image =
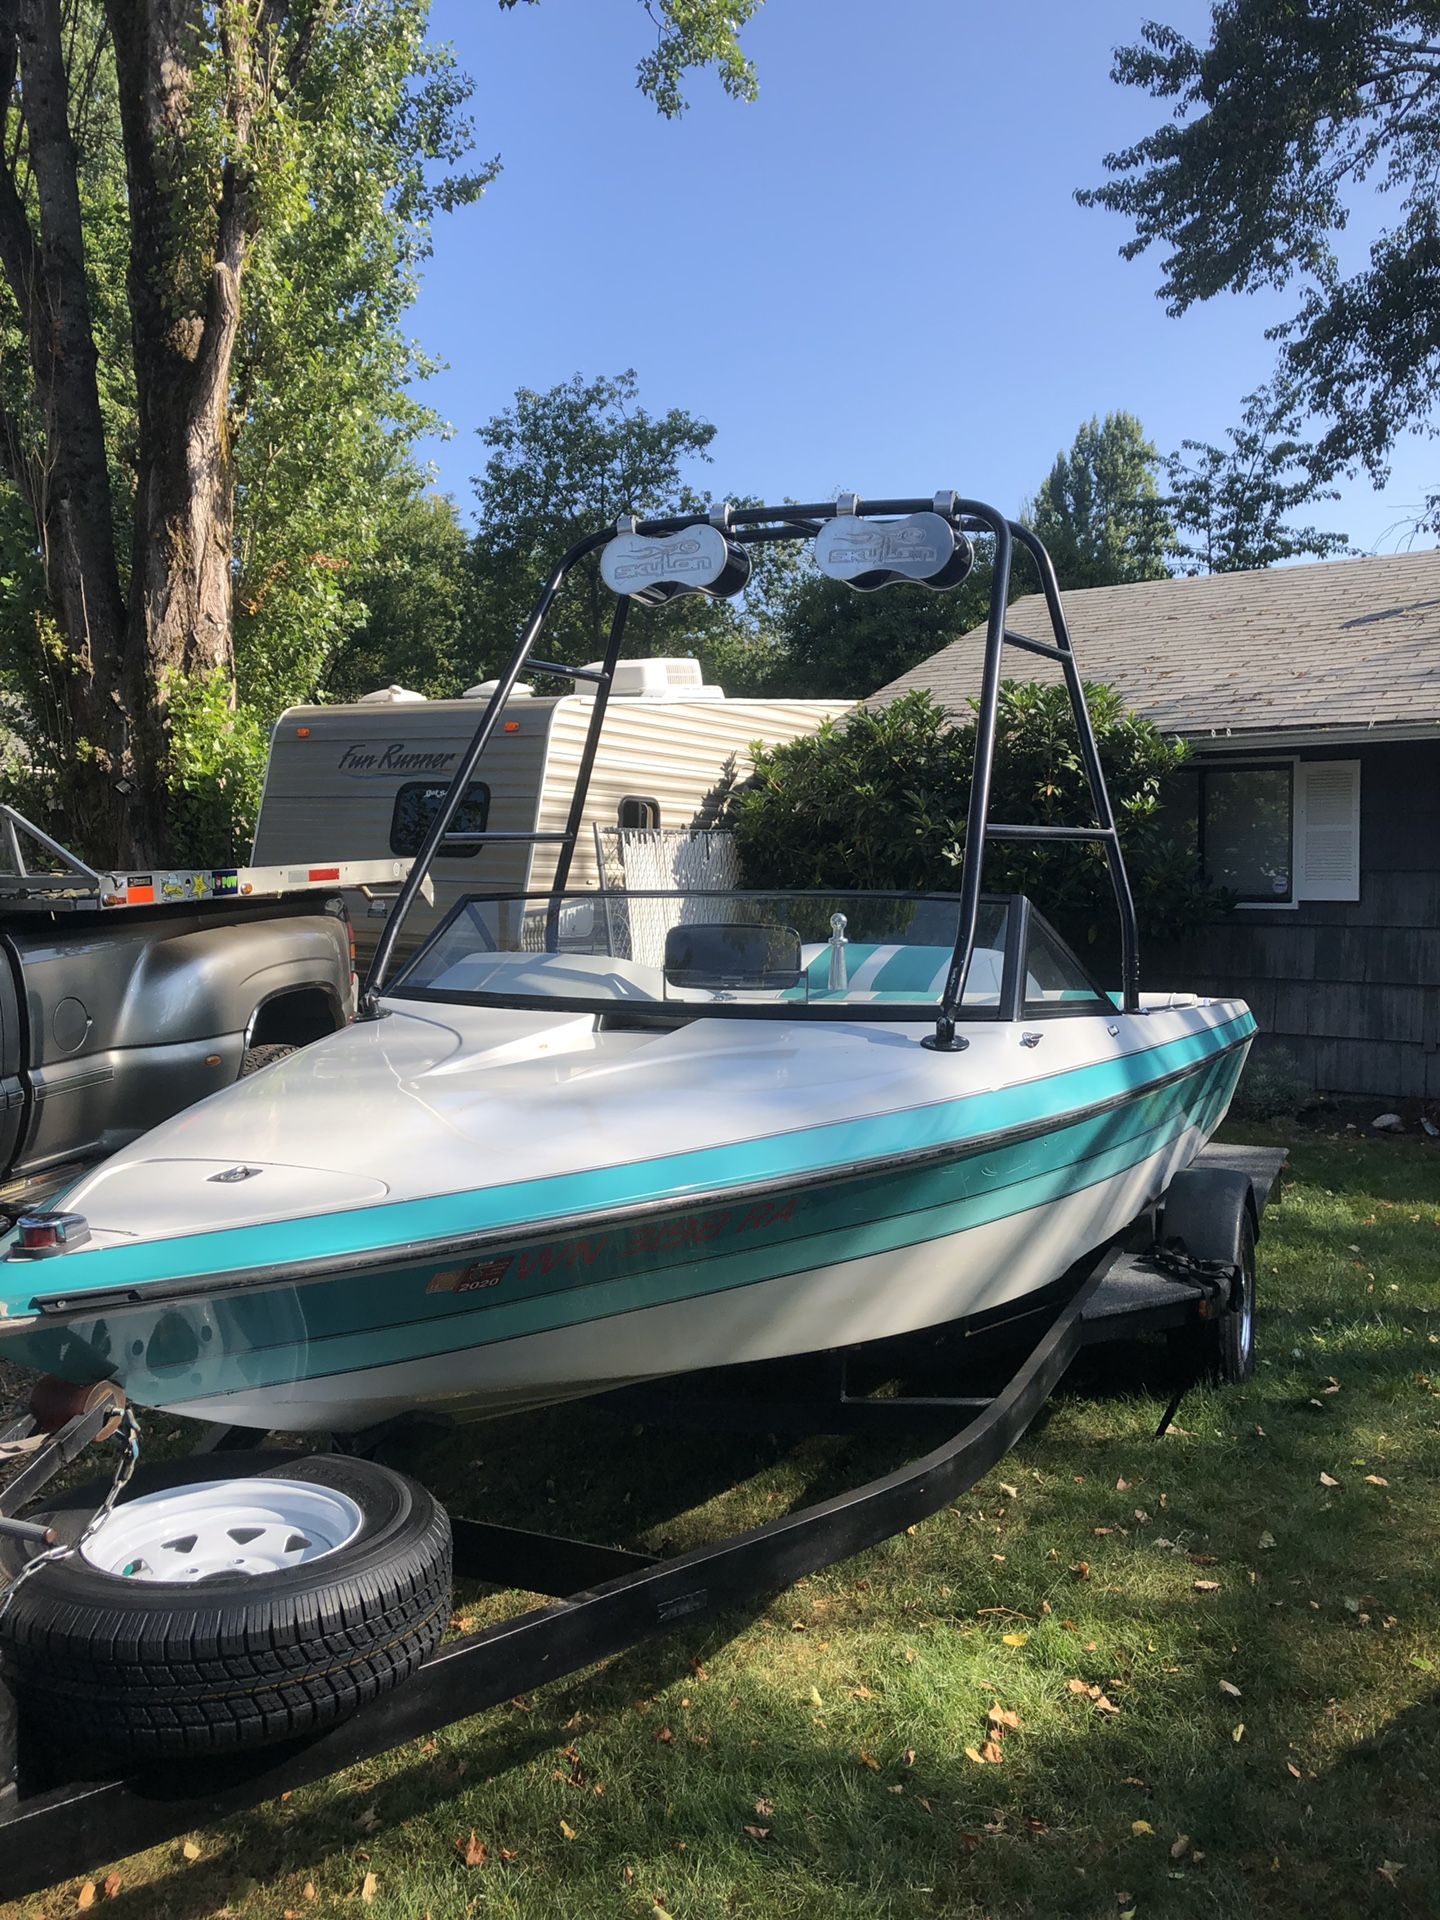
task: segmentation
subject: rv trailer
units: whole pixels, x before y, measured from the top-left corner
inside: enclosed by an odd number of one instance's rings
[[[338,860],[415,857],[494,684],[485,682],[458,699],[428,700],[395,687],[349,705],[292,707],[275,725],[255,838],[254,860],[265,865],[303,859],[317,847]],[[734,759],[740,779],[750,771],[750,743],[779,744],[812,732],[849,709],[851,701],[731,698],[704,682],[698,661],[686,657],[620,662],[607,708],[570,873],[570,884],[584,889],[601,883],[595,829],[688,830]],[[521,685],[515,691],[432,873],[434,900],[417,903],[406,929],[408,946],[428,932],[461,895],[478,891],[544,892],[551,884],[592,710],[593,689],[556,697],[540,697]],[[348,898],[362,967],[379,938],[395,890],[365,890]]]

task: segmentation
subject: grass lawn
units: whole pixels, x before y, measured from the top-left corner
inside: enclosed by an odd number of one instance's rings
[[[1248,1389],[1192,1394],[1166,1440],[1150,1438],[1163,1397],[1161,1369],[1094,1365],[1055,1399],[1042,1423],[960,1506],[738,1618],[667,1639],[210,1831],[123,1862],[88,1895],[104,1920],[315,1917],[634,1916],[636,1920],[902,1920],[909,1916],[1435,1916],[1440,1900],[1440,1153],[1428,1142],[1305,1136],[1260,1246],[1259,1376]],[[639,1545],[677,1544],[766,1517],[872,1459],[844,1441],[809,1442],[796,1451],[635,1430],[580,1407],[425,1443],[405,1458],[460,1513],[561,1527]],[[75,1881],[9,1913],[69,1916],[87,1895]],[[520,1602],[461,1591],[456,1610],[468,1623]]]

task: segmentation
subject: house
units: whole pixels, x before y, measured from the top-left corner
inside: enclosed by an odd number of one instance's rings
[[[1174,947],[1141,952],[1145,984],[1243,994],[1267,1035],[1291,1049],[1312,1084],[1328,1092],[1440,1098],[1440,552],[1429,550],[1248,572],[1078,590],[1063,599],[1083,678],[1113,685],[1132,707],[1193,746],[1184,799],[1203,872],[1239,897],[1233,913]],[[953,712],[978,692],[984,630],[977,629],[878,692],[877,701],[922,687]],[[1050,637],[1043,600],[1031,594],[1009,607],[1009,628],[1034,638]],[[1011,678],[1058,679],[1054,664],[1016,652],[1006,664]]]

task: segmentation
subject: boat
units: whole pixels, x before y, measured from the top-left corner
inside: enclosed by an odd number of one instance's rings
[[[999,1313],[1056,1287],[1082,1257],[1118,1238],[1192,1160],[1223,1118],[1256,1026],[1244,1002],[1140,991],[1134,904],[1052,567],[1037,537],[982,502],[940,496],[710,511],[600,529],[577,542],[554,570],[441,800],[376,951],[357,1022],[157,1127],[77,1181],[51,1210],[19,1219],[0,1259],[0,1354],[71,1381],[116,1380],[134,1403],[242,1428],[352,1433],[419,1409],[468,1419],[522,1410],[665,1376],[840,1348]],[[821,568],[863,590],[945,591],[968,572],[976,535],[995,544],[965,858],[954,894],[568,888],[585,795],[630,609],[743,585],[755,546],[776,539],[812,542]],[[593,685],[594,712],[548,891],[467,894],[408,958],[399,953],[403,922],[439,849],[501,837],[451,826],[525,667]],[[1007,646],[1053,657],[1068,687],[1095,819],[1040,827],[990,819],[997,695]],[[987,841],[1082,840],[1102,847],[1119,920],[1120,986],[1101,986],[1026,898],[983,892]],[[616,601],[606,658],[581,669],[534,658],[545,616],[573,567],[595,554]],[[1035,561],[1052,617],[1053,644],[1007,633],[1003,619],[1015,549]]]

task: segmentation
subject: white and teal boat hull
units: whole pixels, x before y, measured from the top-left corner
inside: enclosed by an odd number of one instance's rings
[[[473,1418],[607,1390],[641,1379],[854,1344],[985,1313],[1044,1288],[1139,1214],[1208,1140],[1225,1112],[1255,1027],[1242,1003],[1175,1000],[1111,1018],[1056,1018],[1021,1040],[1013,1024],[975,1021],[963,1056],[927,1053],[906,1026],[769,1024],[737,1046],[733,1023],[698,1021],[672,1032],[597,1031],[595,1020],[481,1009],[396,1007],[170,1122],[84,1180],[63,1201],[89,1221],[90,1243],[57,1259],[0,1263],[0,1352],[66,1378],[115,1377],[137,1404],[257,1428],[352,1431],[418,1408]]]

